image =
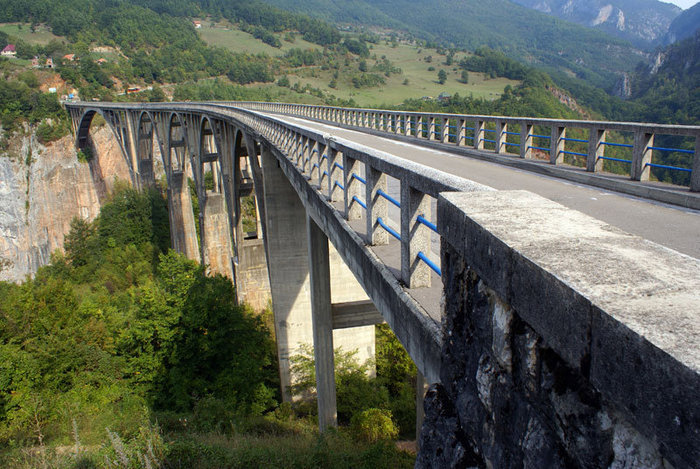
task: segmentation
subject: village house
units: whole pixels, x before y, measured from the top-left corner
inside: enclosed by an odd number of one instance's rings
[[[67,61],[71,62],[75,60],[75,54],[67,54],[63,56],[63,58],[66,62]]]
[[[40,58],[36,56],[32,58],[32,67],[35,68],[39,68],[40,66],[39,59]]]
[[[202,25],[201,21],[195,20],[194,19],[193,24],[195,28],[195,29],[199,29],[203,26]]]
[[[4,47],[0,53],[0,56],[5,57],[11,58],[15,58],[16,56],[16,48],[14,44],[8,44],[8,45]]]
[[[50,57],[46,59],[45,68],[53,69],[54,67],[53,59]]]
[[[96,61],[98,65],[102,65],[106,63],[107,61],[106,59],[102,58],[101,58]]]

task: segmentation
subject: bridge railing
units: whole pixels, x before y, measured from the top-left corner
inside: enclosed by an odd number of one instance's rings
[[[700,126],[690,126],[617,122],[525,118],[515,117],[396,111],[297,104],[252,102],[236,102],[235,105],[258,111],[288,114],[419,139],[482,151],[489,151],[496,155],[545,160],[554,165],[566,164],[584,168],[588,172],[594,173],[606,170],[627,174],[633,181],[648,181],[653,171],[663,170],[690,176],[678,178],[694,192],[700,192]],[[673,164],[662,164],[659,159],[660,154],[672,154]],[[671,144],[655,144],[668,136],[676,137]]]
[[[439,260],[431,258],[430,246],[432,233],[438,233],[437,224],[431,213],[432,206],[441,192],[459,192],[492,191],[490,187],[417,164],[339,137],[333,137],[300,125],[294,125],[274,117],[249,115],[250,126],[258,126],[261,134],[280,148],[312,185],[320,189],[329,201],[341,204],[345,218],[350,221],[364,219],[366,242],[371,245],[387,245],[392,237],[400,242],[401,280],[408,288],[426,287],[431,285],[431,271],[440,276]],[[390,205],[400,210],[400,225],[397,229],[388,217]],[[389,194],[388,177],[398,180],[401,194],[397,197]]]

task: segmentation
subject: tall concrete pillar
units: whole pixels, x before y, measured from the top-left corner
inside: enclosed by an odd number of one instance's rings
[[[175,251],[184,255],[189,259],[194,260],[199,260],[199,249],[193,212],[190,191],[188,185],[187,179],[184,172],[175,172],[171,174],[168,184],[169,220],[170,220],[171,246]]]
[[[224,194],[210,191],[207,191],[201,208],[203,216],[203,229],[200,234],[203,245],[203,261],[207,265],[210,272],[221,274],[233,279],[231,236],[229,224],[229,219],[226,206]]]
[[[328,239],[311,217],[307,216],[308,251],[309,257],[313,337],[319,426],[321,433],[330,427],[337,427],[337,418],[336,395],[334,371],[334,358],[331,295],[331,281]]]
[[[293,188],[279,167],[277,161],[267,145],[262,145],[262,163],[267,232],[266,237],[272,299],[278,352],[279,368],[283,399],[291,402],[292,396],[288,388],[291,384],[290,357],[298,353],[300,344],[313,344],[311,325],[309,289],[308,246],[305,209]]]
[[[309,241],[305,209],[294,189],[280,168],[276,159],[267,145],[263,144],[262,155],[266,225],[266,238],[271,290],[276,332],[281,383],[284,401],[291,401],[293,397],[288,388],[293,379],[290,369],[290,357],[299,353],[302,345],[314,344],[311,296],[311,280],[309,262]],[[364,300],[368,297],[333,246],[326,243],[328,250],[332,304]],[[333,345],[347,351],[358,350],[357,358],[361,362],[374,357],[375,341],[374,326],[333,330]]]

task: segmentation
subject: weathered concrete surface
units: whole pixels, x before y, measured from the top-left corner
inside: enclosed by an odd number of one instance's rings
[[[300,202],[305,211],[299,213],[308,213],[327,235],[346,267],[353,272],[362,288],[372,299],[378,310],[387,321],[418,367],[430,382],[438,382],[440,339],[439,327],[405,290],[397,284],[394,274],[366,247],[364,242],[348,223],[317,190],[309,185],[304,177],[284,155],[273,149],[274,165],[279,164],[282,174],[275,187],[283,186],[282,182],[290,184],[293,191],[286,199],[280,196],[280,200],[295,200]],[[295,219],[288,223],[289,210],[285,210],[283,219],[276,221],[284,225],[287,233],[291,232],[291,226]],[[271,258],[270,263],[273,267],[271,278],[273,285],[273,304],[275,288],[272,273],[279,268],[279,263]],[[340,331],[335,330],[334,341],[336,346],[341,342],[335,339]],[[273,219],[270,209],[266,208],[268,212],[268,221]],[[265,184],[267,204],[268,178]],[[333,296],[333,303],[340,302],[339,298]],[[271,245],[268,236],[268,253]],[[374,329],[371,325],[367,329]]]
[[[239,262],[236,268],[236,286],[238,298],[240,302],[244,302],[252,307],[255,311],[260,311],[268,307],[271,299],[270,286],[267,262],[263,239],[251,239],[249,240],[244,240],[238,248]]]
[[[192,204],[191,196],[186,176],[184,172],[172,173],[168,185],[169,219],[170,223],[171,243],[171,247],[176,251],[184,255],[189,259],[199,261],[199,249]]]
[[[475,159],[478,153],[473,150],[463,150],[474,154],[467,157],[453,153],[460,148],[452,146],[448,147],[438,143],[431,143],[411,137],[403,141],[395,141],[392,134],[372,135],[368,129],[361,131],[347,129],[293,117],[285,116],[284,119],[296,125],[301,125],[395,155],[434,168],[501,190],[527,190],[559,203],[569,208],[580,211],[628,232],[700,259],[700,216],[697,211],[676,209],[652,202],[608,192],[616,188],[605,186],[601,189],[576,185],[564,180],[556,179],[559,170],[579,176],[581,171],[574,172],[547,164],[533,163],[542,174],[536,174],[492,162],[527,164],[531,162],[517,158],[487,154],[488,162]],[[645,187],[635,183],[640,191],[635,195],[645,198]],[[585,180],[581,179],[574,182],[586,184]],[[426,148],[427,144],[436,148]],[[595,178],[600,176],[588,175]]]
[[[444,234],[442,261],[445,295],[444,343],[441,367],[442,387],[434,387],[426,402],[426,421],[418,466],[431,467],[474,461],[481,467],[666,467],[696,467],[700,457],[700,325],[699,306],[700,262],[618,230],[606,224],[527,192],[512,191],[492,193],[446,194],[438,201],[438,223]]]
[[[207,191],[206,196],[202,205],[203,219],[203,229],[201,234],[203,246],[203,260],[207,267],[209,272],[221,274],[233,279],[232,264],[232,260],[231,235],[229,225],[229,221],[224,194]]]
[[[278,165],[279,159],[265,146],[262,153],[262,163],[264,183],[268,263],[270,267],[270,278],[280,374],[283,396],[287,400],[293,399],[287,388],[292,382],[290,358],[302,351],[300,346],[313,344],[308,250],[306,224],[307,211],[287,178]],[[340,258],[333,247],[329,246],[331,285],[331,301],[335,303],[366,299],[365,293],[351,277],[346,267],[340,265]],[[347,351],[358,349],[357,358],[362,361],[374,356],[374,326],[333,330],[333,345]]]
[[[116,179],[129,181],[129,172],[120,150],[107,126],[92,131],[93,157],[89,164],[78,162],[72,136],[66,137],[44,147],[29,136],[12,142],[14,157],[8,155],[0,156],[0,264],[0,280],[19,281],[49,262],[51,253],[63,248],[64,236],[69,232],[71,220],[76,216],[90,221],[98,215],[102,203],[113,186]],[[26,155],[31,154],[31,163],[27,165]]]

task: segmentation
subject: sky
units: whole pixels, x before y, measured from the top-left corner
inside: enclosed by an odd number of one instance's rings
[[[680,7],[684,9],[687,9],[691,7],[696,4],[698,0],[661,0],[663,1],[675,4]]]

